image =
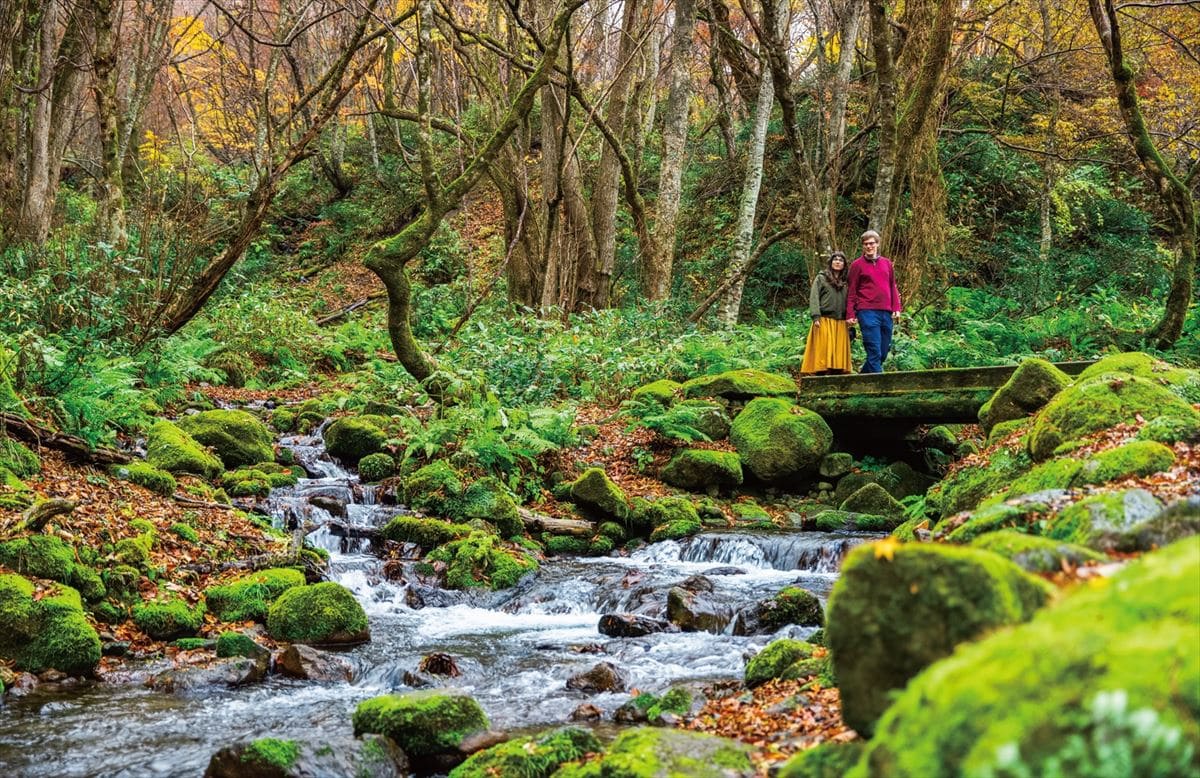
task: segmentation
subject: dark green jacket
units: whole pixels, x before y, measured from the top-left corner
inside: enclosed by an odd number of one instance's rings
[[[810,314],[814,317],[824,317],[843,320],[845,316],[848,292],[848,286],[844,285],[839,289],[833,286],[828,280],[823,272],[816,275],[813,282],[810,295]]]

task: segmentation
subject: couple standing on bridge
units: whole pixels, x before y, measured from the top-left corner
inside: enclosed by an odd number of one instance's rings
[[[899,317],[901,306],[892,261],[879,255],[879,232],[870,229],[861,236],[863,253],[846,268],[846,255],[838,251],[832,253],[827,266],[813,280],[810,298],[810,313],[813,318],[800,371],[801,375],[852,373],[850,346],[855,323],[861,329],[866,358],[860,373],[879,373],[890,349],[894,322]]]

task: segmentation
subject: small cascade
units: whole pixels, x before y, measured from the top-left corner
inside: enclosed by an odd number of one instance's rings
[[[836,574],[844,557],[854,546],[877,537],[876,535],[853,535],[804,532],[763,534],[737,533],[708,533],[677,541],[668,541],[652,545],[634,554],[634,558],[649,563],[686,562],[825,574]]]

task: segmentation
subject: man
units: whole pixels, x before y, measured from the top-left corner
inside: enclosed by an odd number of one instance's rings
[[[891,260],[878,255],[880,235],[872,229],[862,234],[863,254],[854,260],[849,269],[846,321],[850,325],[859,324],[867,359],[861,369],[861,373],[879,373],[890,349],[894,322],[899,316],[901,305]]]

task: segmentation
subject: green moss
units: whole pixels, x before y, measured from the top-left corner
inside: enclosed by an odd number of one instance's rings
[[[756,686],[774,679],[784,678],[793,665],[812,658],[815,649],[813,645],[804,641],[784,638],[770,643],[748,661],[745,671],[745,683],[750,686]]]
[[[33,584],[18,575],[0,575],[0,656],[12,659],[17,669],[36,673],[53,668],[71,675],[90,675],[101,657],[100,639],[83,614],[80,594],[70,587],[59,585],[35,600]]]
[[[360,478],[364,483],[375,483],[396,474],[396,461],[391,455],[381,452],[369,454],[359,460],[358,466]]]
[[[678,404],[679,407],[689,409],[694,421],[690,426],[702,433],[711,441],[717,441],[727,438],[731,427],[731,421],[721,401],[697,399],[688,399]]]
[[[773,631],[792,624],[807,626],[818,626],[824,623],[824,613],[819,600],[815,595],[799,587],[791,586],[784,588],[759,608],[760,623],[767,629]]]
[[[523,551],[505,546],[498,537],[481,531],[474,531],[465,538],[441,545],[427,556],[429,560],[446,562],[446,584],[448,588],[462,590],[485,587],[498,590],[512,587],[526,574],[537,569],[537,562]]]
[[[1127,374],[1109,372],[1084,379],[1060,393],[1037,415],[1029,439],[1029,451],[1036,460],[1046,459],[1061,445],[1097,431],[1109,428],[1119,423],[1132,423],[1140,419],[1149,420],[1163,415],[1186,419],[1200,419],[1200,412],[1155,381]]]
[[[247,381],[256,371],[256,366],[247,355],[227,350],[222,350],[206,358],[203,363],[205,367],[217,370],[225,375],[224,385],[236,388],[244,387]]]
[[[390,521],[383,529],[381,534],[386,539],[401,543],[414,543],[427,552],[448,542],[466,537],[473,529],[466,524],[455,524],[437,519],[408,516],[398,516]]]
[[[749,747],[736,741],[705,734],[669,728],[649,728],[628,729],[614,740],[599,764],[599,775],[607,778],[726,778],[731,775],[752,775],[754,771],[749,756]]]
[[[133,462],[126,464],[119,464],[111,466],[109,472],[113,477],[136,484],[162,496],[172,496],[177,486],[174,477],[169,473],[145,462]]]
[[[152,542],[156,535],[156,528],[152,521],[141,518],[136,518],[129,521],[128,525],[130,529],[142,535],[149,536]]]
[[[369,638],[367,617],[361,605],[349,590],[334,581],[293,587],[283,592],[268,609],[267,632],[276,640],[310,643],[348,643],[361,642]]]
[[[1134,476],[1147,476],[1168,470],[1175,464],[1176,457],[1171,449],[1160,443],[1149,441],[1133,441],[1109,450],[1101,452],[1084,462],[1073,485],[1101,484]]]
[[[602,522],[598,528],[598,533],[602,536],[609,538],[618,543],[623,542],[626,538],[626,529],[616,522]]]
[[[273,460],[273,438],[265,425],[249,413],[237,410],[212,410],[181,418],[177,423],[180,428],[201,444],[211,447],[226,468],[237,468]]]
[[[152,567],[150,553],[153,541],[152,535],[145,534],[134,538],[125,538],[116,542],[114,549],[114,558],[122,565],[132,567],[143,572],[149,572]]]
[[[587,553],[592,556],[602,556],[610,554],[615,550],[617,543],[611,538],[603,535],[599,535],[591,539],[588,545]]]
[[[795,381],[785,376],[752,369],[741,369],[692,379],[683,384],[684,395],[689,398],[721,396],[728,399],[743,400],[759,397],[794,397],[797,391]]]
[[[995,775],[1194,775],[1200,738],[1200,604],[1196,584],[1200,577],[1200,539],[1192,538],[1140,558],[1109,579],[1097,579],[1037,615],[1030,623],[997,633],[938,662],[912,680],[881,719],[866,753],[850,775],[931,778]]]
[[[927,544],[909,544],[889,547],[871,543],[857,548],[848,555],[829,599],[826,624],[827,638],[841,691],[844,721],[861,734],[869,734],[888,703],[888,695],[930,664],[952,652],[958,644],[997,627],[1027,620],[1049,595],[1050,587],[996,554],[975,549]]]
[[[932,531],[933,537],[953,543],[966,543],[982,535],[1004,529],[1012,529],[1033,534],[1041,534],[1047,517],[1053,513],[1052,505],[1040,499],[1015,499],[1009,502],[986,505],[970,513],[960,514],[944,520],[935,525]]]
[[[778,481],[791,479],[814,472],[821,459],[827,454],[832,442],[832,432],[826,423],[817,414],[782,399],[759,398],[750,401],[733,422],[729,439],[740,455],[742,465],[758,478],[765,481]]]
[[[449,778],[494,778],[498,776],[511,776],[515,778],[547,778],[563,763],[579,759],[588,753],[600,752],[601,748],[600,741],[588,730],[576,727],[567,727],[549,732],[536,737],[516,738],[476,753],[449,773]]]
[[[173,598],[165,600],[140,604],[133,608],[132,615],[135,625],[154,640],[169,640],[194,635],[201,627],[205,610],[203,604],[191,608],[181,599]]]
[[[0,508],[4,509],[21,511],[31,505],[36,496],[28,486],[10,470],[5,467],[0,467]]]
[[[588,553],[589,540],[585,538],[562,535],[550,535],[544,538],[546,551],[551,554],[582,555]]]
[[[860,759],[865,747],[863,739],[845,742],[826,741],[793,756],[779,771],[777,778],[842,778],[855,764]]]
[[[146,461],[161,470],[173,473],[189,473],[213,479],[223,471],[224,467],[219,459],[206,451],[196,440],[170,421],[163,420],[154,424],[148,432]]]
[[[850,529],[854,528],[856,514],[839,510],[825,510],[814,516],[810,523],[813,531],[832,532]]]
[[[1082,464],[1077,458],[1061,457],[1037,465],[1033,469],[1017,478],[1006,488],[980,504],[984,506],[997,503],[1005,499],[1034,494],[1048,490],[1064,490],[1070,488],[1080,471]]]
[[[84,600],[90,603],[98,602],[107,596],[107,590],[99,573],[95,570],[86,566],[77,564],[73,569],[69,583],[80,592]]]
[[[139,569],[128,565],[118,564],[105,570],[100,574],[110,596],[122,601],[132,601],[138,597],[138,583],[141,577]]]
[[[40,578],[44,578],[64,583],[70,583],[76,566],[74,550],[58,537],[40,534],[0,543],[0,564],[22,574]]]
[[[744,500],[733,504],[731,508],[736,520],[742,523],[748,523],[765,521],[770,522],[771,518],[770,514],[756,502],[752,500]]]
[[[677,687],[667,691],[664,695],[655,699],[645,710],[648,720],[652,723],[659,723],[664,713],[668,713],[680,717],[687,715],[691,709],[693,698],[692,694],[685,688]]]
[[[478,480],[471,484],[451,507],[452,518],[463,522],[478,519],[490,522],[502,537],[508,538],[524,534],[524,526],[519,514],[516,502],[498,479],[491,477],[487,477]]]
[[[978,417],[987,434],[999,423],[1025,417],[1044,406],[1059,392],[1071,384],[1071,378],[1048,361],[1036,358],[1031,358],[1023,361],[1004,385],[980,408]]]
[[[1025,432],[1031,428],[1033,423],[1033,417],[1028,417],[999,423],[992,428],[986,439],[986,445],[991,445],[1018,432]]]
[[[288,589],[306,585],[303,571],[291,568],[271,568],[243,576],[227,584],[211,586],[204,592],[208,609],[219,619],[226,622],[249,620],[262,621],[266,619],[270,604]]]
[[[1114,372],[1130,374],[1159,384],[1190,404],[1200,403],[1200,371],[1178,368],[1142,352],[1131,352],[1107,356],[1087,368],[1078,376],[1077,381],[1085,381],[1096,376]]]
[[[172,645],[182,651],[190,651],[211,648],[214,642],[206,638],[190,637],[176,639],[172,643]]]
[[[743,481],[743,476],[740,459],[737,453],[704,449],[683,449],[678,452],[662,470],[661,479],[672,486],[691,491],[703,492],[710,486],[721,486],[740,485]]]
[[[626,521],[630,518],[630,510],[626,494],[599,468],[588,468],[571,486],[571,497],[578,504],[585,508],[596,511],[606,517]]]
[[[357,706],[352,718],[355,736],[370,733],[386,735],[398,744],[407,754],[418,758],[456,751],[466,737],[488,729],[490,722],[479,704],[466,693],[449,690],[422,690],[403,694],[378,696],[364,701]]]
[[[893,521],[886,529],[890,529],[899,524],[904,514],[904,506],[887,492],[879,483],[869,483],[854,492],[841,503],[840,510],[854,513],[888,517]]]
[[[1148,550],[1140,545],[1141,530],[1145,524],[1160,514],[1163,506],[1153,495],[1141,488],[1097,494],[1085,498],[1064,509],[1050,520],[1043,534],[1047,537],[1089,547],[1101,551],[1125,551]]]
[[[262,653],[263,649],[250,637],[242,632],[230,631],[221,632],[216,641],[216,654],[218,658],[237,657],[253,658]]]
[[[0,434],[0,467],[6,468],[19,478],[28,478],[40,472],[41,463],[39,457],[22,443]]]
[[[1090,549],[1061,541],[1035,536],[1012,530],[1002,530],[979,536],[971,542],[972,546],[996,553],[1012,561],[1026,571],[1040,574],[1061,571],[1065,564],[1076,566],[1089,562],[1105,561],[1106,557]]]
[[[1171,416],[1161,416],[1146,423],[1137,433],[1136,439],[1158,442],[1167,445],[1173,445],[1180,442],[1195,443],[1200,443],[1200,418],[1182,418]]]
[[[419,469],[404,479],[402,486],[402,491],[406,504],[414,509],[437,515],[450,516],[449,507],[462,496],[465,488],[461,475],[445,460],[438,460]]]
[[[662,379],[645,385],[634,390],[630,396],[632,400],[653,399],[665,406],[671,406],[676,399],[682,395],[682,384],[668,379]]]
[[[199,536],[195,528],[185,523],[178,522],[171,525],[169,531],[185,541],[195,544],[199,542]]]
[[[295,428],[297,419],[297,414],[292,410],[282,407],[274,409],[270,417],[270,424],[272,428],[281,433],[286,433],[291,431]]]
[[[324,430],[324,439],[327,452],[342,461],[355,466],[363,457],[380,452],[387,441],[387,434],[374,417],[344,417],[334,422]]]
[[[650,529],[650,540],[654,542],[670,539],[677,539],[696,534],[703,529],[694,505],[690,500],[682,497],[665,497],[652,501],[639,500],[637,504],[636,521],[632,522],[636,527]]]
[[[242,762],[254,765],[259,769],[266,767],[286,773],[296,764],[300,754],[300,744],[294,740],[285,740],[273,738],[261,738],[248,744],[242,754],[241,758]]]
[[[295,427],[295,431],[304,434],[309,434],[323,423],[326,417],[325,412],[315,411],[300,411],[297,416]]]
[[[1003,448],[995,450],[982,464],[963,468],[932,487],[927,494],[927,504],[944,517],[975,507],[985,497],[1005,487],[1032,467],[1032,461],[1024,452],[1014,452]]]

